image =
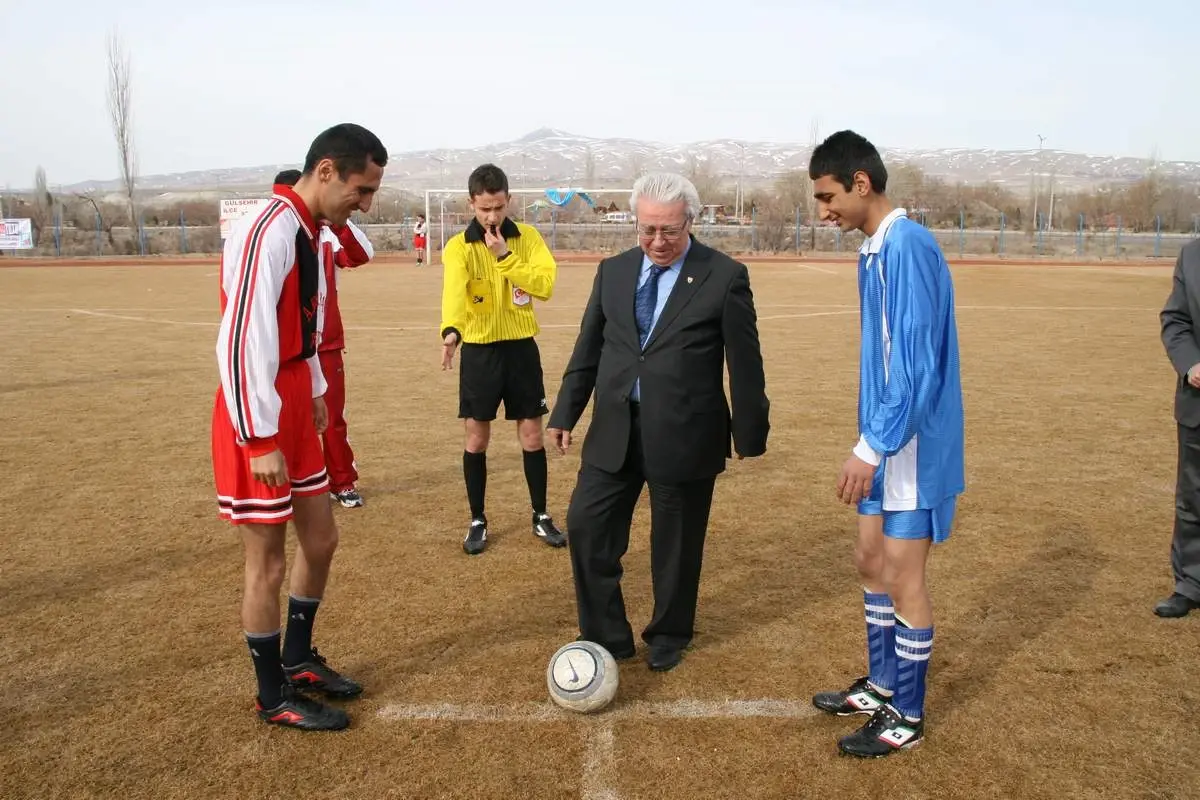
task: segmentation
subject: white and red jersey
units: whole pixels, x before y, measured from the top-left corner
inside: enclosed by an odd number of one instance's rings
[[[306,360],[310,369],[313,398],[325,394],[326,385],[316,353],[319,334],[318,294],[322,276],[317,227],[308,208],[291,187],[276,184],[273,195],[256,215],[248,215],[237,223],[225,243],[221,259],[220,280],[221,321],[217,339],[216,352],[225,405],[240,443],[248,444],[254,456],[275,449],[274,437],[279,429],[281,399],[275,385],[281,363]]]
[[[374,255],[373,247],[363,232],[350,221],[342,226],[323,225],[320,234],[322,277],[319,292],[320,321],[318,325],[321,332],[318,350],[323,351],[344,349],[344,333],[337,292],[340,269],[357,267],[368,262]]]

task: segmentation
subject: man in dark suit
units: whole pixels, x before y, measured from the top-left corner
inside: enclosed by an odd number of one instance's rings
[[[1200,239],[1182,248],[1174,271],[1173,288],[1160,315],[1162,340],[1171,363],[1177,373],[1174,412],[1177,423],[1178,447],[1177,482],[1175,500],[1175,520],[1171,554],[1175,585],[1173,594],[1156,605],[1154,612],[1161,617],[1182,617],[1200,606],[1200,331],[1196,328],[1200,320]]]
[[[695,187],[681,175],[653,173],[637,180],[631,200],[641,246],[601,261],[579,331],[547,428],[560,453],[569,448],[572,431],[594,394],[593,417],[583,446],[581,467],[568,512],[567,527],[582,638],[604,645],[616,658],[631,658],[636,651],[619,584],[634,510],[644,484],[649,484],[651,508],[651,553],[654,600],[653,618],[641,636],[650,645],[647,662],[657,672],[673,668],[692,639],[703,549],[716,476],[723,471],[733,443],[739,459],[765,453],[770,411],[747,267],[693,239],[690,228],[701,207]],[[724,366],[728,362],[733,414],[724,391]]]

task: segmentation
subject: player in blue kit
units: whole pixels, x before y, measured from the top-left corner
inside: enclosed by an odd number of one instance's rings
[[[835,221],[843,231],[861,230],[867,238],[859,253],[858,274],[861,317],[860,382],[858,400],[859,440],[841,470],[836,494],[845,504],[858,504],[858,535],[854,558],[864,586],[869,672],[845,690],[816,694],[812,700],[819,709],[837,715],[870,714],[863,728],[839,740],[840,752],[861,757],[882,757],[923,741],[926,675],[934,638],[932,607],[926,583],[926,563],[932,544],[945,542],[951,531],[957,498],[964,490],[964,421],[952,279],[946,260],[932,234],[886,198],[887,171],[875,146],[852,130],[834,133],[813,151],[809,171],[822,220]]]

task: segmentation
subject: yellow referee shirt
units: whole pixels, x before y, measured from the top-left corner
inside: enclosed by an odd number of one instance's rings
[[[448,240],[442,255],[444,270],[441,333],[443,338],[450,332],[457,332],[463,343],[478,344],[534,337],[539,331],[532,300],[547,301],[552,297],[558,266],[539,232],[535,228],[506,218],[499,228],[511,253],[500,262],[484,242],[484,231],[478,220],[473,220],[466,230]]]

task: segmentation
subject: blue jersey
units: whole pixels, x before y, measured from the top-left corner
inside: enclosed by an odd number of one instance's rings
[[[858,268],[861,320],[860,384],[858,409],[860,441],[855,450],[859,457],[881,466],[882,486],[873,487],[886,512],[936,508],[964,491],[964,421],[953,285],[948,265],[933,235],[925,227],[908,219],[903,209],[894,210],[861,249]]]

